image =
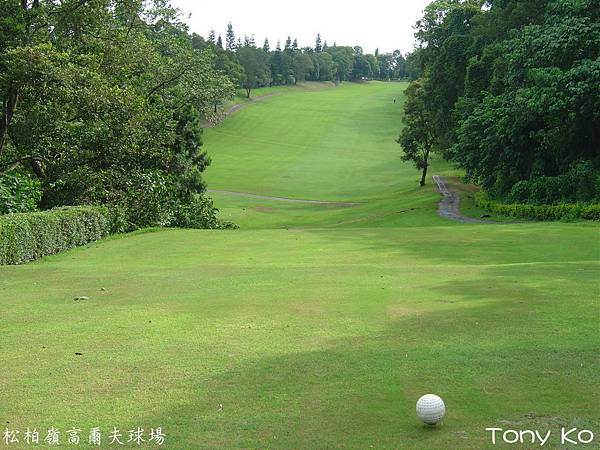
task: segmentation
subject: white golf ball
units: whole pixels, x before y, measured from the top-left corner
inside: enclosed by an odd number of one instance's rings
[[[420,397],[416,404],[416,413],[420,420],[429,425],[435,425],[443,419],[445,415],[445,405],[443,401],[439,396],[432,394],[428,394]]]

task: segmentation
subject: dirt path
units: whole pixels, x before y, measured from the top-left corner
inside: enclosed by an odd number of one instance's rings
[[[226,111],[225,110],[225,115],[228,116],[249,105],[255,102],[263,100],[267,98],[275,96],[281,93],[270,93],[248,99],[246,99],[242,102],[236,104],[232,106]]]
[[[468,217],[460,213],[459,205],[460,201],[459,196],[455,193],[448,189],[444,180],[440,175],[433,175],[432,179],[438,191],[442,196],[438,208],[438,214],[442,217],[459,222],[470,223],[485,223],[489,224],[498,223],[503,223],[490,220],[485,220]]]
[[[202,123],[201,124],[203,128],[211,128],[220,123],[226,118],[230,115],[249,105],[267,98],[279,95],[282,93],[276,92],[275,93],[271,93],[245,100],[239,103],[234,104],[225,111],[222,112],[218,120],[214,123],[206,119],[202,119]]]
[[[278,201],[298,203],[309,204],[317,204],[338,206],[345,207],[356,206],[361,203],[349,202],[342,202],[318,200],[299,199],[295,198],[279,197],[270,196],[241,192],[223,190],[215,189],[208,189],[207,192],[210,193],[219,193],[227,195],[238,196],[242,197]]]

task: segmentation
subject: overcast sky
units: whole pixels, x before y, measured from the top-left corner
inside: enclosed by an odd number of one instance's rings
[[[340,1],[324,0],[277,1],[271,0],[250,1],[246,0],[172,0],[172,4],[191,16],[186,20],[192,31],[206,37],[211,29],[224,36],[228,21],[232,22],[236,36],[254,35],[258,44],[262,45],[264,38],[268,37],[273,49],[279,39],[283,45],[288,35],[298,38],[300,47],[313,46],[317,32],[331,46],[335,41],[339,45],[360,45],[368,53],[372,53],[378,47],[382,53],[400,49],[404,55],[414,47],[413,25],[420,18],[422,9],[432,0],[387,0],[383,1],[353,0]]]

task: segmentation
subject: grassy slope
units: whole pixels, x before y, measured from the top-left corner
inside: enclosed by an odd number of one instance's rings
[[[298,91],[257,103],[213,129],[206,130],[205,138],[208,150],[215,162],[205,175],[211,188],[293,198],[361,202],[365,204],[355,208],[325,207],[252,200],[220,194],[213,195],[225,218],[238,222],[245,228],[300,227],[379,226],[437,224],[448,224],[433,213],[438,195],[431,189],[420,190],[415,182],[419,177],[410,164],[400,161],[398,146],[395,142],[400,125],[404,83],[374,83],[365,85],[351,84],[325,90],[308,92]]]
[[[15,428],[38,426],[122,428],[163,426],[172,448],[257,447],[284,448],[406,448],[421,449],[488,448],[485,426],[553,428],[566,424],[599,430],[598,335],[598,227],[590,224],[534,223],[515,225],[465,225],[444,221],[435,215],[436,193],[414,187],[418,174],[400,161],[394,138],[400,123],[391,99],[400,95],[402,85],[374,83],[366,86],[349,85],[316,93],[295,92],[255,103],[207,133],[206,142],[214,161],[208,176],[211,187],[281,196],[369,202],[356,208],[292,204],[218,195],[216,204],[244,227],[237,231],[163,231],[107,240],[21,267],[0,267],[0,349],[4,357],[0,372],[0,420]],[[414,401],[425,392],[437,392],[447,401],[448,417],[438,429],[423,428],[414,417]],[[90,295],[89,302],[72,302],[76,295]]]
[[[251,91],[251,97],[249,100],[245,89],[239,89],[233,99],[227,102],[223,105],[223,109],[228,110],[231,106],[242,103],[249,103],[260,97],[267,96],[285,94],[296,91],[320,90],[334,86],[333,82],[302,82],[295,85],[274,86],[257,88]]]

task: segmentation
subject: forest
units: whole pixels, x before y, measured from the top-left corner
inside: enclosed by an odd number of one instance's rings
[[[410,57],[416,61],[421,74],[406,92],[405,127],[399,140],[405,152],[404,159],[412,161],[422,170],[424,183],[430,152],[436,152],[465,170],[467,180],[480,184],[489,198],[510,203],[553,204],[600,201],[600,3],[594,0],[474,0],[436,0],[429,5],[416,25],[417,47]]]
[[[380,53],[377,48],[374,54],[365,54],[361,46],[338,46],[335,42],[331,47],[318,33],[313,47],[299,47],[298,40],[287,36],[283,48],[279,40],[273,49],[267,37],[261,47],[257,46],[254,36],[236,37],[232,24],[228,23],[224,43],[221,34],[217,38],[214,30],[209,33],[208,39],[204,40],[196,35],[197,48],[210,48],[216,55],[216,68],[226,74],[233,80],[245,88],[249,97],[252,89],[267,86],[293,84],[305,81],[333,81],[338,82],[364,80],[398,80],[416,76],[419,70],[411,60],[407,61],[399,50],[389,53]]]

